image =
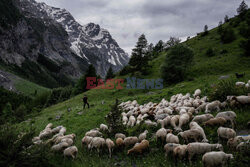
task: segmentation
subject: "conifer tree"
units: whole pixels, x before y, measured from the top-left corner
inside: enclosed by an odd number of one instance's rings
[[[247,11],[248,7],[244,0],[243,0],[237,9],[237,12],[239,15],[243,14]]]
[[[106,76],[105,80],[114,78],[115,76],[111,67],[110,67],[106,75]]]
[[[86,72],[78,81],[75,88],[74,93],[75,94],[79,94],[88,90],[86,88],[87,84],[87,78],[90,77],[96,77],[97,79],[97,76],[95,68],[92,64],[90,64]]]
[[[147,40],[144,34],[142,34],[139,38],[137,43],[135,47],[132,51],[132,55],[130,61],[129,60],[129,65],[133,66],[136,69],[134,70],[139,70],[143,67],[144,63],[143,63],[145,55],[146,55],[147,51]]]

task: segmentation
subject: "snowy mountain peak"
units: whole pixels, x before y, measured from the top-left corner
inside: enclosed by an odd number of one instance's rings
[[[101,28],[100,25],[93,23],[89,23],[83,26],[77,22],[71,14],[65,9],[63,9],[52,7],[44,3],[39,3],[33,0],[21,0],[20,2],[21,10],[29,17],[34,17],[40,19],[42,18],[45,24],[48,24],[52,21],[57,23],[61,25],[66,32],[67,32],[71,50],[84,61],[85,61],[89,64],[94,64],[98,72],[101,76],[105,76],[107,71],[110,66],[116,71],[120,70],[123,66],[127,64],[129,60],[128,54],[124,52],[124,50],[120,48],[117,42],[113,39],[108,30]]]

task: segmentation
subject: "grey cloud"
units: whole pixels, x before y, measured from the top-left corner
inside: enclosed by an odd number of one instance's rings
[[[183,37],[192,36],[202,31],[205,24],[212,28],[218,25],[218,22],[223,19],[226,14],[232,17],[236,14],[236,9],[242,0],[152,0],[154,1],[146,0],[36,0],[38,1],[42,1],[50,5],[66,9],[71,12],[74,17],[82,24],[86,24],[89,22],[93,22],[110,31],[110,32],[122,48],[124,48],[127,52],[131,52],[131,50],[135,45],[140,34],[145,33],[146,36],[149,42],[155,43],[161,39],[165,41],[169,39],[170,36]]]

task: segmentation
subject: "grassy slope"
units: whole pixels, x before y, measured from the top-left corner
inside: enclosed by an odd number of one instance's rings
[[[16,79],[14,84],[16,89],[21,92],[25,95],[32,97],[34,97],[34,96],[35,91],[37,91],[37,95],[41,95],[41,94],[50,90],[49,88],[44,88],[46,87],[41,86],[29,81],[19,78],[17,79]]]
[[[136,99],[141,104],[151,101],[154,102],[159,102],[163,98],[169,99],[171,95],[178,93],[192,92],[197,88],[201,88],[205,96],[210,89],[210,85],[218,82],[218,76],[228,74],[233,76],[235,72],[244,72],[247,74],[244,80],[245,81],[250,78],[250,58],[239,57],[240,52],[237,46],[238,40],[237,40],[232,43],[224,45],[221,44],[216,34],[216,30],[212,30],[206,37],[199,39],[197,37],[189,40],[185,43],[195,50],[195,61],[193,66],[191,69],[192,75],[195,79],[192,81],[186,81],[173,86],[167,87],[162,90],[149,90],[156,93],[152,95],[148,95],[145,90],[92,90],[85,93],[88,95],[91,108],[89,109],[85,109],[82,116],[76,113],[83,111],[81,99],[82,95],[79,95],[65,102],[47,108],[37,115],[33,116],[31,121],[37,129],[37,134],[51,121],[55,126],[62,125],[67,127],[67,133],[73,133],[77,134],[76,143],[79,149],[79,155],[77,161],[63,161],[62,155],[56,155],[55,160],[54,158],[55,163],[66,166],[114,166],[114,164],[118,162],[123,166],[130,166],[135,164],[138,166],[165,166],[174,165],[169,160],[164,158],[163,150],[158,145],[159,150],[155,149],[155,142],[150,143],[152,148],[149,154],[143,156],[133,157],[126,156],[126,151],[116,153],[112,159],[108,159],[106,154],[98,158],[97,153],[89,153],[85,150],[81,150],[80,142],[86,131],[92,128],[98,127],[100,123],[105,123],[105,115],[109,112],[110,108],[109,106],[118,98],[123,101],[132,100]],[[152,68],[151,73],[144,78],[160,78],[159,68],[164,59],[164,54],[163,54],[151,62]],[[244,108],[243,111],[234,110],[238,113],[237,122],[240,128],[244,127],[247,121],[250,120],[250,114],[247,112],[250,108]],[[207,58],[204,54],[208,47],[212,46],[215,48],[217,54],[215,57]],[[127,131],[131,135],[137,135],[144,130],[145,127],[136,127]],[[209,139],[213,138],[215,133],[210,133],[211,129],[206,129],[206,132]],[[29,122],[24,122],[20,124],[21,129],[29,126]],[[219,51],[223,49],[227,49],[228,53],[223,55],[219,55]],[[200,159],[192,166],[200,166],[201,164]],[[56,115],[62,115],[61,120],[55,120]],[[66,112],[69,107],[73,110],[70,112]],[[101,104],[103,100],[106,101],[104,105]],[[243,166],[243,164],[239,162],[238,166]],[[216,140],[212,140],[212,142],[217,142]]]

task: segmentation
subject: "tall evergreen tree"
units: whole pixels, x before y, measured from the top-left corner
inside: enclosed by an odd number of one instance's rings
[[[139,38],[137,43],[135,47],[132,51],[132,55],[130,61],[129,60],[129,65],[133,66],[136,69],[134,70],[139,70],[143,67],[144,63],[143,64],[144,58],[147,52],[147,48],[148,44],[147,45],[147,40],[144,34],[142,34]]]
[[[155,49],[153,49],[157,52],[162,52],[164,48],[164,43],[161,39],[155,46]]]
[[[243,0],[237,9],[237,12],[239,15],[243,14],[247,11],[248,7],[244,0]]]
[[[106,75],[106,76],[105,80],[114,78],[115,76],[111,67],[110,67]]]
[[[207,35],[208,33],[208,26],[206,24],[204,27],[204,33],[203,31],[202,35]]]
[[[225,15],[224,20],[225,24],[226,23],[230,20],[229,19],[228,15]]]
[[[78,81],[75,88],[74,93],[75,94],[79,94],[88,90],[86,88],[87,84],[87,78],[90,77],[97,77],[96,71],[94,66],[91,64],[90,64],[86,72]]]
[[[181,41],[179,38],[174,37],[170,37],[170,38],[166,43],[164,47],[164,49],[167,49],[179,44]]]

